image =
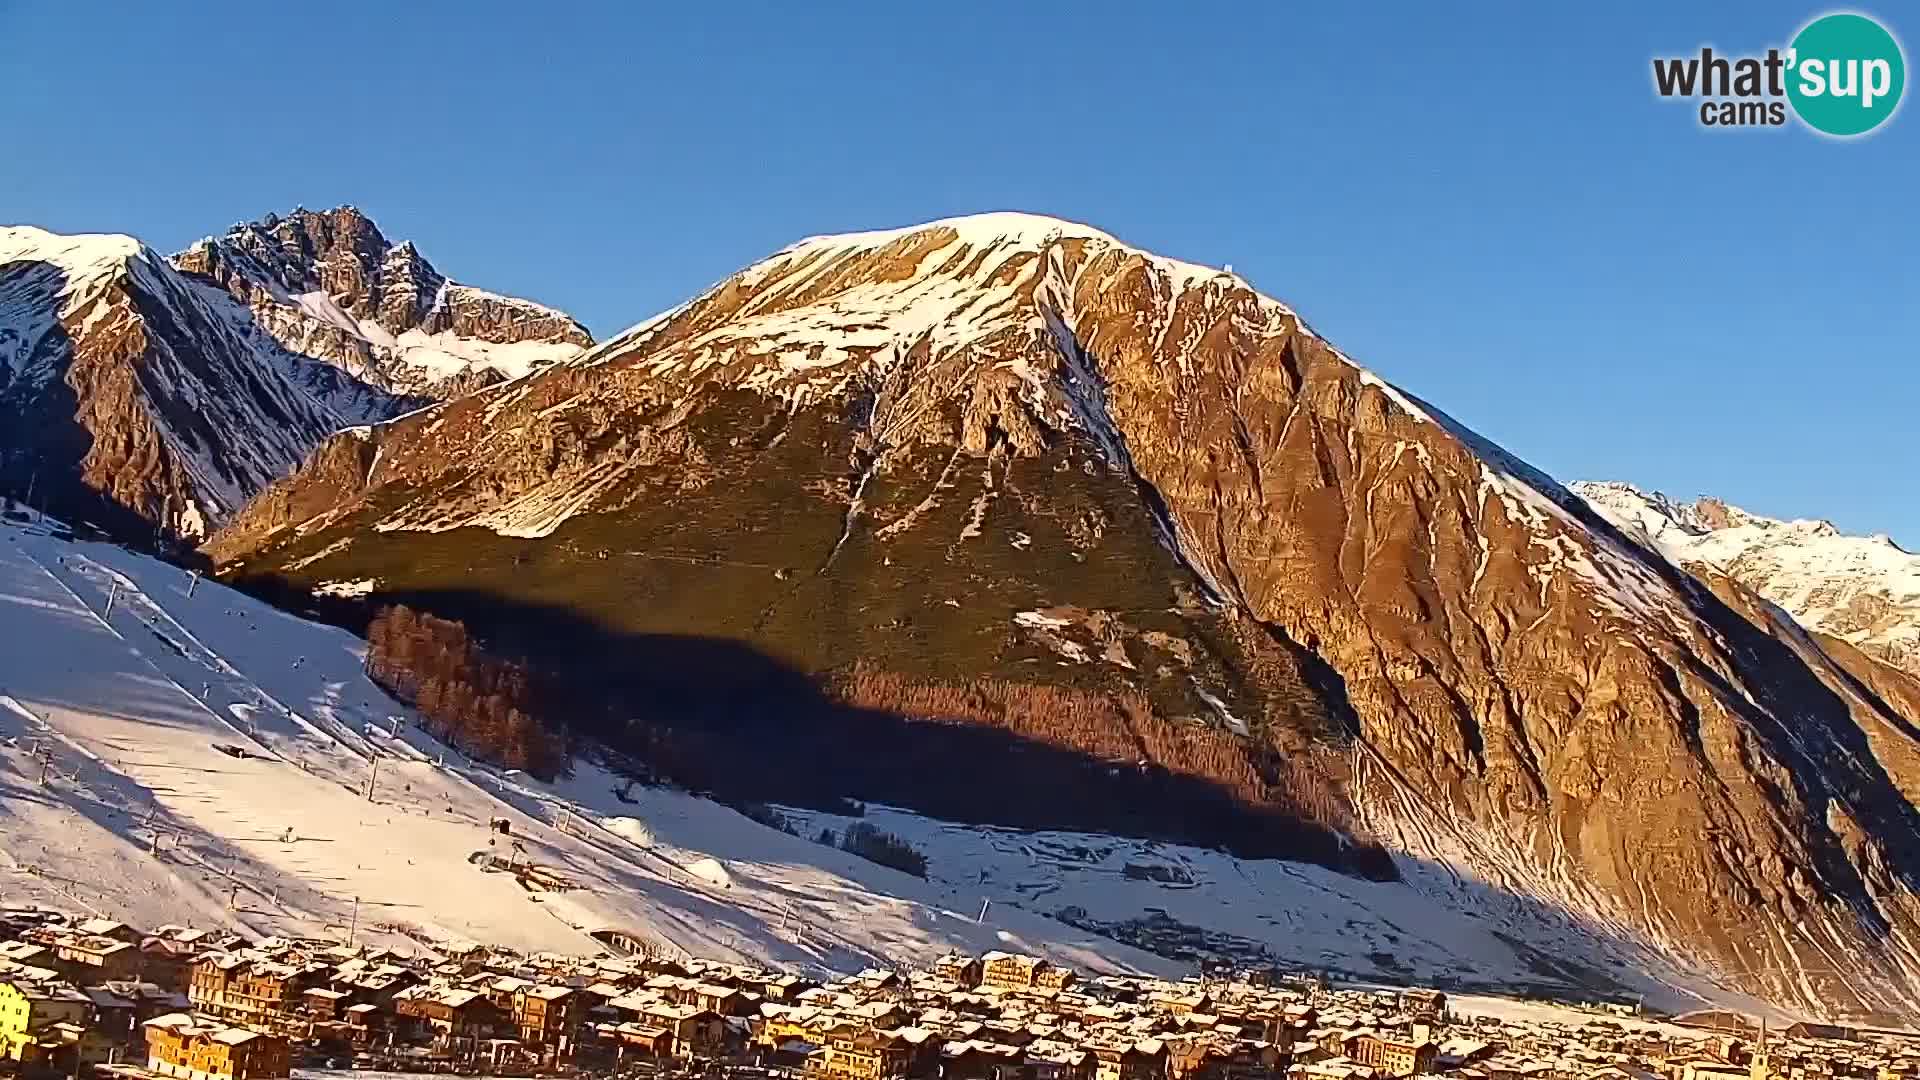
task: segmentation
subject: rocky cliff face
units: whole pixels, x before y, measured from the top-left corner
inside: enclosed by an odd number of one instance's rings
[[[1920,556],[1903,550],[1888,535],[1850,536],[1823,520],[1784,521],[1754,514],[1709,497],[1685,504],[1618,482],[1581,482],[1572,488],[1623,530],[1681,566],[1709,565],[1730,575],[1789,613],[1806,627],[1839,638],[1911,675],[1920,676]]]
[[[221,287],[251,310],[259,324],[287,349],[324,361],[391,394],[429,399],[452,397],[577,354],[592,342],[585,329],[564,313],[538,304],[453,282],[437,271],[410,241],[392,245],[369,218],[351,206],[320,212],[302,210],[236,226],[222,237],[205,239],[172,258],[177,268]],[[360,410],[361,419],[384,419]],[[351,401],[341,411],[356,415]]]
[[[1084,226],[1021,215],[986,215],[906,230],[805,240],[565,364],[329,443],[300,472],[256,501],[208,546],[235,574],[373,582],[378,594],[413,597],[476,593],[630,632],[696,634],[747,641],[811,673],[862,660],[942,679],[972,674],[1141,691],[1161,714],[1231,732],[1299,760],[1324,760],[1366,828],[1410,859],[1428,859],[1745,989],[1816,1011],[1920,1004],[1914,885],[1920,864],[1910,700],[1875,689],[1735,579],[1684,575],[1549,478],[1349,360],[1287,308],[1230,274],[1151,255]]]
[[[284,476],[343,420],[316,400],[306,388],[329,388],[337,399],[368,392],[337,371],[313,365],[267,342],[224,294],[201,288],[129,236],[63,236],[25,227],[0,230],[0,487],[122,536],[168,531],[199,538],[272,480]]]

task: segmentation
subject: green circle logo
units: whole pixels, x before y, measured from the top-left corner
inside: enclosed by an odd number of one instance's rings
[[[1840,138],[1864,134],[1886,121],[1897,109],[1904,87],[1904,56],[1896,39],[1875,20],[1859,14],[1839,13],[1822,16],[1807,25],[1794,37],[1788,56],[1788,98],[1801,120],[1817,131]]]

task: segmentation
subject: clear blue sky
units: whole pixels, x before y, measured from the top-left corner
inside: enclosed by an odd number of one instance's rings
[[[0,218],[69,231],[131,231],[163,251],[271,210],[354,202],[460,279],[567,307],[603,336],[642,319],[800,236],[1003,208],[1080,218],[1161,253],[1235,268],[1303,313],[1355,357],[1561,478],[1623,478],[1681,495],[1712,493],[1766,514],[1829,517],[1850,531],[1886,531],[1920,549],[1920,208],[1920,116],[1912,102],[1879,134],[1846,144],[1800,130],[1704,132],[1688,105],[1654,98],[1650,57],[1782,45],[1820,6],[1763,2],[1483,6],[1372,4],[1175,6],[1138,3],[799,4],[341,4],[189,3],[0,3],[7,159],[0,163]],[[1887,3],[1877,11],[1915,54],[1920,11]]]

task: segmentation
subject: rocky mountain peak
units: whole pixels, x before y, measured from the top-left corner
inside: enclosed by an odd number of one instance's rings
[[[1100,373],[1077,361],[1058,363],[1057,349],[1084,320],[1108,319],[1158,327],[1151,344],[1178,347],[1216,318],[1248,334],[1278,336],[1299,321],[1289,307],[1256,293],[1233,274],[1136,249],[1095,228],[1038,214],[989,213],[890,230],[817,236],[798,242],[733,276],[707,295],[626,332],[579,358],[580,366],[616,365],[665,345],[646,367],[657,385],[723,381],[798,403],[840,397],[901,371],[948,370],[951,380],[915,381],[922,406],[936,390],[958,410],[952,417],[933,407],[910,410],[922,423],[951,421],[967,446],[1002,445],[1013,454],[1035,454],[1051,430],[1111,428]],[[879,439],[884,445],[912,441],[913,433],[897,426]]]
[[[0,408],[10,437],[0,449],[0,470],[13,491],[39,486],[41,472],[75,515],[125,537],[174,533],[197,539],[299,461],[321,438],[348,425],[376,421],[573,357],[591,341],[585,330],[558,310],[449,281],[412,243],[393,244],[357,207],[267,215],[164,259],[129,236],[60,235],[26,226],[0,231]]]
[[[203,239],[175,258],[184,269],[220,280],[223,285],[299,295],[322,292],[345,312],[367,319],[382,315],[382,300],[392,272],[396,289],[409,290],[423,279],[437,281],[438,275],[410,243],[394,247],[369,217],[351,205],[318,212],[299,207],[284,217],[272,213],[257,221],[237,224],[222,237]],[[411,305],[392,308],[388,330],[397,334],[419,323],[419,312]]]
[[[1104,246],[1124,247],[1146,256],[1144,249],[1131,248],[1111,234],[1087,224],[1053,216],[1017,211],[993,211],[946,218],[898,228],[815,235],[801,240],[774,254],[773,259],[797,252],[817,249],[884,248],[908,237],[929,233],[949,234],[953,241],[979,248],[1004,246],[1036,252],[1064,240],[1099,243]]]
[[[442,274],[410,240],[392,244],[370,217],[352,205],[321,211],[302,209],[233,226],[224,236],[204,238],[173,258],[176,266],[228,292],[251,310],[257,322],[289,350],[321,360],[393,396],[393,407],[372,413],[342,408],[359,419],[378,420],[429,400],[455,396],[575,355],[593,342],[585,327],[558,310],[454,282]]]
[[[0,485],[13,493],[35,488],[53,507],[117,535],[151,538],[157,529],[200,538],[252,494],[287,472],[323,437],[341,427],[341,418],[301,388],[300,361],[254,338],[254,328],[226,295],[197,285],[131,236],[57,235],[38,228],[0,228],[0,431]]]

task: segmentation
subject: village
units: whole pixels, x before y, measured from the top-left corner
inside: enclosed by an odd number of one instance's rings
[[[593,935],[605,947],[597,956],[523,955],[484,946],[413,954],[323,940],[245,939],[236,934],[168,925],[149,930],[34,908],[0,911],[0,1072],[29,1077],[275,1080],[304,1069],[517,1076],[775,1076],[867,1080],[1358,1080],[1418,1076],[1511,1080],[1741,1080],[1920,1077],[1920,1036],[1819,1025],[1754,1030],[1732,1013],[1703,1013],[1691,1027],[1646,1022],[1627,1009],[1553,1010],[1540,1017],[1479,1015],[1429,988],[1333,988],[1313,976],[1264,971],[1210,974],[1177,981],[1114,975],[1086,977],[1037,957],[1001,952],[947,956],[927,969],[875,968],[831,981],[683,957],[613,928]]]

